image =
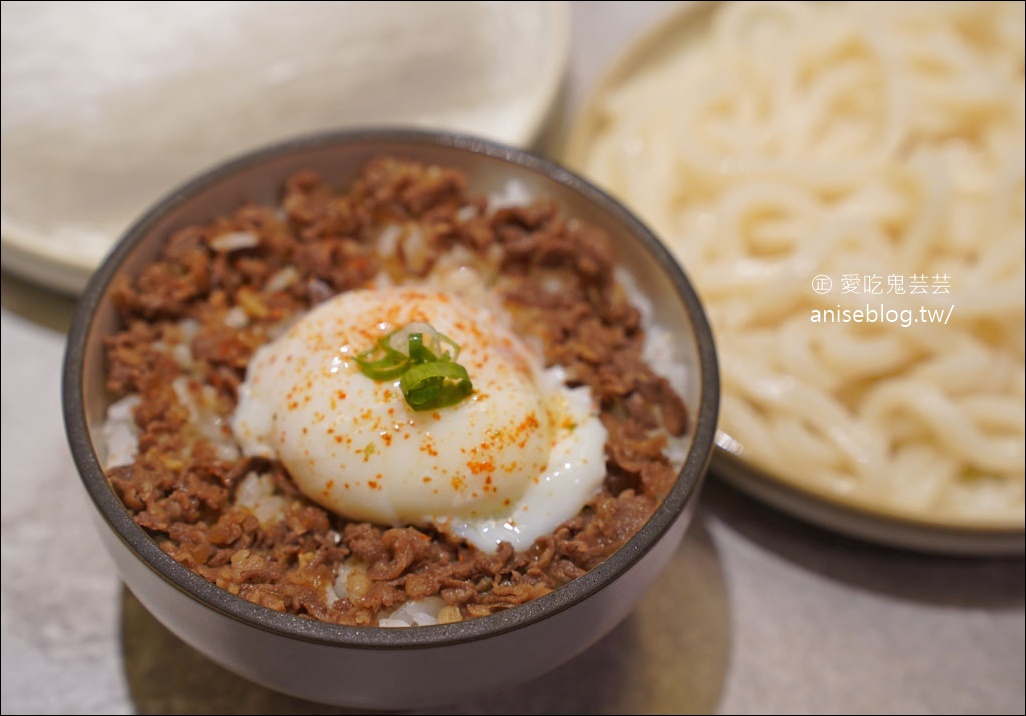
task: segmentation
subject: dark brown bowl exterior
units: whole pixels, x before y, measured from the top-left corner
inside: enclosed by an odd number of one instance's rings
[[[67,434],[83,485],[94,503],[97,528],[126,584],[152,614],[176,635],[225,668],[272,689],[319,702],[360,708],[393,709],[439,705],[522,682],[552,669],[590,646],[627,616],[677,548],[690,521],[711,456],[718,410],[719,384],[713,340],[707,320],[688,279],[654,235],[616,201],[564,168],[525,152],[468,136],[399,129],[336,132],[302,138],[249,154],[210,171],[168,195],[127,232],[92,279],[81,298],[69,335],[64,370],[63,400]],[[476,190],[499,190],[509,179],[517,179],[533,194],[552,198],[569,214],[604,228],[611,235],[619,260],[653,304],[655,320],[674,334],[679,358],[689,367],[689,381],[683,396],[693,418],[690,450],[676,484],[649,522],[620,550],[587,574],[545,597],[495,615],[454,624],[404,628],[344,627],[275,612],[229,594],[174,561],[133,520],[111,488],[101,467],[100,429],[110,397],[105,390],[102,340],[119,326],[108,288],[116,274],[135,275],[154,258],[161,240],[176,229],[232,211],[245,201],[276,203],[284,179],[297,170],[313,169],[334,185],[351,181],[368,159],[383,154],[448,165],[465,172]]]

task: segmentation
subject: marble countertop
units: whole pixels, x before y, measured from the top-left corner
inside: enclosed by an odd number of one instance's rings
[[[634,614],[592,649],[551,673],[521,687],[436,711],[440,713],[1021,713],[1026,709],[1023,560],[950,558],[922,555],[864,544],[799,523],[727,487],[712,474],[689,533],[666,570]],[[74,302],[4,273],[0,287],[2,353],[2,541],[1,704],[3,713],[346,713],[274,693],[226,672],[168,633],[122,585],[94,530],[65,439],[59,398],[64,339]],[[573,51],[566,102],[573,109],[599,72],[636,33],[678,3],[573,3]]]

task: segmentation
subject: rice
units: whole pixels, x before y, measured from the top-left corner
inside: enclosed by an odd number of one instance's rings
[[[103,444],[106,448],[106,457],[105,464],[108,469],[131,464],[135,459],[138,449],[138,440],[139,436],[133,413],[142,401],[138,394],[131,394],[120,399],[109,406],[101,430]]]

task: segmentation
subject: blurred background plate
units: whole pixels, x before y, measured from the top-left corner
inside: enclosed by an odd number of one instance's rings
[[[78,293],[113,243],[140,211],[187,177],[230,156],[304,132],[367,125],[419,126],[467,132],[524,148],[537,141],[559,95],[569,50],[569,10],[566,2],[345,2],[177,3],[168,2],[4,3],[2,7],[2,267],[57,290]]]
[[[947,516],[912,512],[861,497],[839,494],[809,475],[799,480],[771,473],[746,460],[743,442],[720,430],[710,473],[777,510],[828,530],[878,544],[930,553],[969,556],[1018,556],[1026,552],[1026,532],[1021,519],[962,518],[950,520]],[[560,153],[564,163],[617,195],[610,185],[619,177],[605,176],[613,170],[605,163],[598,172],[589,171],[589,163],[608,125],[604,104],[627,84],[653,81],[653,77],[669,63],[696,57],[723,2],[689,2],[680,4],[638,36],[602,73],[573,118]],[[662,97],[666,112],[681,110],[681,96],[668,87]],[[684,265],[702,297],[701,267]],[[642,219],[653,224],[644,207],[621,194],[619,198],[634,208]],[[640,163],[629,171],[659,173],[660,167]],[[664,161],[670,153],[656,147],[648,158]]]

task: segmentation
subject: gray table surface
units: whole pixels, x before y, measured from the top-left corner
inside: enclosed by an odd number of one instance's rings
[[[701,507],[683,544],[635,614],[589,651],[537,681],[435,713],[1024,713],[1024,563],[1022,559],[962,559],[920,555],[856,542],[796,522],[721,484],[713,474],[703,493]],[[3,273],[0,318],[2,341],[2,551],[2,660],[2,713],[345,713],[274,693],[221,670],[168,632],[125,590],[95,534],[64,437],[59,391],[63,347],[73,302]],[[573,49],[565,103],[572,110],[625,43],[678,2],[574,3]]]

